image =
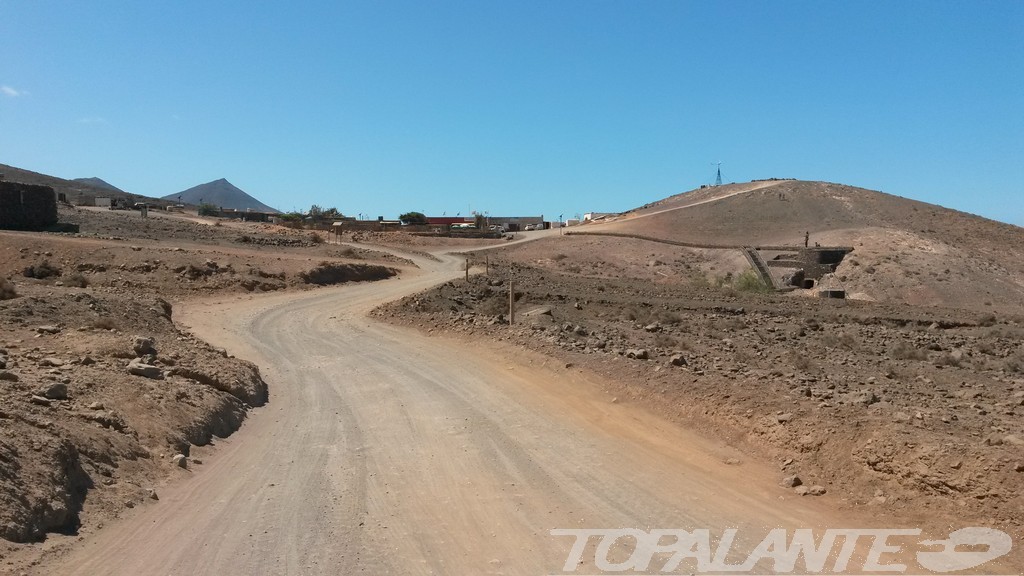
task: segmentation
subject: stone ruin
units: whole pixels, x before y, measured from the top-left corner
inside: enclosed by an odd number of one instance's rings
[[[58,222],[56,193],[51,187],[10,182],[0,180],[0,229],[34,231],[44,230],[53,226]]]
[[[825,276],[833,273],[848,253],[853,251],[853,247],[809,247],[807,248],[798,248],[796,253],[786,253],[775,256],[772,260],[767,260],[767,265],[772,268],[781,268],[793,270],[783,276],[783,284],[799,288],[812,288]],[[774,248],[769,247],[760,249],[770,250]],[[785,249],[783,246],[775,249]]]

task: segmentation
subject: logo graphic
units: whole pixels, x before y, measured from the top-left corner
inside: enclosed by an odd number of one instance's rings
[[[602,573],[699,574],[792,574],[802,576],[843,573],[849,571],[862,574],[882,573],[907,575],[908,567],[904,562],[915,560],[922,570],[919,574],[945,573],[972,569],[1005,555],[1012,549],[1012,538],[1004,532],[992,528],[970,527],[953,531],[945,540],[921,540],[921,529],[829,529],[817,532],[811,529],[773,529],[748,551],[739,547],[737,543],[756,541],[738,538],[739,530],[728,528],[715,535],[708,529],[661,529],[643,530],[631,528],[605,529],[552,529],[549,534],[556,537],[573,536],[574,540],[562,570],[565,575],[574,574],[580,566],[590,561]]]
[[[917,552],[917,561],[922,567],[935,572],[947,572],[965,570],[974,568],[1008,553],[1013,545],[1009,535],[1001,531],[989,528],[971,527],[952,532],[947,540],[929,540],[920,542],[926,546],[942,546],[943,550],[935,552]],[[980,546],[986,546],[986,550],[980,552],[972,550],[957,550],[957,546],[974,548]]]

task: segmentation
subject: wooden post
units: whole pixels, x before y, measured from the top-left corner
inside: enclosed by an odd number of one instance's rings
[[[514,310],[514,288],[513,281],[509,278],[509,323],[510,325],[514,324],[515,317]]]
[[[489,277],[489,255],[485,255],[485,276]]]
[[[469,257],[466,257],[465,268],[465,278],[467,282],[469,281],[469,277],[470,263]]]

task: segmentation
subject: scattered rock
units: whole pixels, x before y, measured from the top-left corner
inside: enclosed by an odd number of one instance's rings
[[[42,394],[45,398],[53,400],[67,400],[67,385],[63,383],[54,383]]]
[[[47,357],[39,361],[39,367],[62,367],[65,363],[61,360],[54,357]]]
[[[30,403],[37,405],[47,407],[51,406],[51,400],[41,396],[37,395],[32,395],[30,399]]]
[[[649,359],[649,354],[647,350],[640,348],[642,349],[630,349],[626,350],[626,357],[634,359],[645,360]]]
[[[53,325],[46,325],[42,326],[36,327],[36,331],[41,334],[45,333],[46,334],[56,334],[61,332],[61,328],[57,326]]]
[[[87,408],[94,410],[103,410],[105,407],[103,403],[98,401],[96,401],[89,404]]]
[[[143,356],[151,354],[156,354],[157,352],[155,348],[155,340],[151,337],[135,336],[133,346],[133,350],[137,356]]]
[[[794,475],[784,477],[781,483],[782,486],[788,488],[795,488],[802,485],[802,481],[799,477]]]
[[[879,397],[872,391],[867,390],[853,393],[851,400],[854,404],[870,405],[879,402]]]
[[[823,486],[817,485],[812,485],[808,491],[807,494],[811,496],[820,496],[824,495],[827,491]]]
[[[173,456],[171,460],[173,464],[174,464],[181,468],[188,468],[188,457],[180,453]]]
[[[776,416],[777,423],[784,424],[790,422],[795,416],[791,413],[784,413]]]
[[[152,379],[163,379],[164,375],[160,368],[143,362],[137,359],[130,361],[127,367],[127,371],[129,374],[141,376]]]
[[[1014,435],[1007,435],[1002,439],[1003,443],[1016,446],[1020,446],[1024,445],[1024,440],[1018,436]]]
[[[688,363],[685,357],[681,354],[674,354],[670,359],[670,363],[674,366],[687,366]]]
[[[20,377],[16,374],[7,370],[0,370],[0,381],[18,382]]]

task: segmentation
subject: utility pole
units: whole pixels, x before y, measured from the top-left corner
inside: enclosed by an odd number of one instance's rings
[[[515,320],[514,305],[514,286],[513,281],[510,277],[508,284],[509,284],[509,324],[513,325]]]

